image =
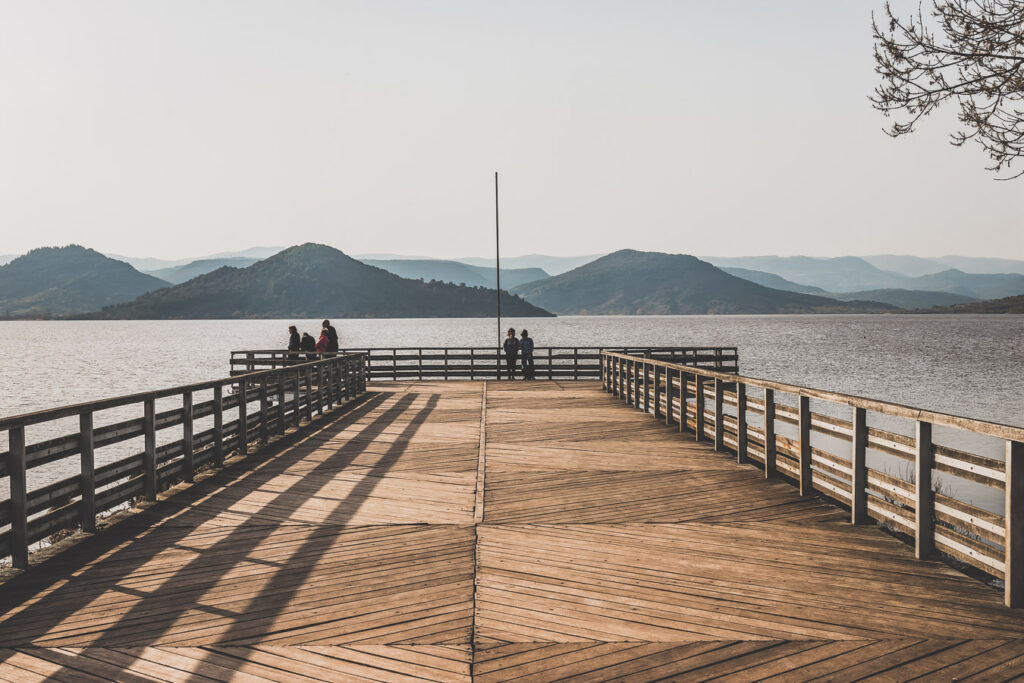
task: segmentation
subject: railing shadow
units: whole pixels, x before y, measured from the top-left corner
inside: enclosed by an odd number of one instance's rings
[[[291,448],[309,438],[333,438],[369,416],[374,418],[307,473],[313,474],[344,469],[390,426],[406,416],[421,394],[382,391],[363,400],[336,419],[304,428],[277,441],[268,455],[253,463],[247,459],[108,530],[6,582],[0,597],[0,613],[7,614],[32,601],[30,605],[0,622],[0,641],[6,646],[45,646],[51,631],[109,591],[122,591],[120,584],[154,560],[158,553],[185,540],[197,525],[226,510],[238,500],[232,486],[246,470],[258,471],[262,462],[284,466],[302,459],[302,449]],[[288,521],[289,516],[311,497],[307,478],[301,476],[264,503],[263,508],[272,507],[282,523],[260,522],[226,527],[224,536],[164,577],[157,589],[139,595],[140,599],[113,620],[76,634],[76,646],[126,647],[150,644],[171,630],[187,612],[208,612],[229,621],[215,642],[228,643],[252,629],[251,614],[244,610],[239,614],[250,618],[231,621],[231,615],[182,597],[182,584],[188,584],[187,596],[199,598],[216,586],[225,572],[243,563],[252,563],[251,552]],[[369,469],[361,470],[362,478],[323,520],[309,525],[337,527],[348,523],[365,499],[406,451],[408,440],[427,419],[437,404],[438,395],[430,395],[383,455]],[[315,561],[294,567],[284,560],[252,601],[264,624],[273,623],[312,572]],[[301,543],[294,555],[314,552],[324,539],[315,533]],[[53,672],[52,679],[72,678],[75,672],[70,669]],[[158,533],[159,543],[133,543]],[[388,399],[396,399],[392,405],[372,416]],[[174,517],[172,523],[159,524],[169,515]]]

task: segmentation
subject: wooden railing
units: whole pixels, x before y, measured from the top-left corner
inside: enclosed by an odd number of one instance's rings
[[[602,386],[629,404],[715,445],[715,450],[733,453],[739,462],[751,462],[764,469],[765,476],[783,475],[794,481],[802,495],[820,494],[849,508],[853,524],[876,520],[913,540],[917,558],[930,558],[939,551],[1004,582],[1005,602],[1010,607],[1024,607],[1024,428],[934,412],[865,398],[685,366],[625,354],[605,352],[602,361]],[[939,472],[982,485],[1005,495],[1002,515],[933,490],[933,474]],[[1005,461],[971,453],[933,442],[933,425],[1004,441]],[[913,475],[904,479],[868,466],[865,454],[869,451],[912,463]],[[868,426],[868,413],[913,421],[914,437]],[[849,420],[811,410],[811,399],[852,411]],[[846,454],[827,451],[824,443],[812,443],[812,432],[818,442],[834,439],[851,444]],[[777,394],[790,395],[794,406],[778,402]],[[793,439],[776,432],[789,431]]]
[[[504,378],[505,357],[500,349],[477,347],[409,347],[405,348],[355,348],[341,350],[347,353],[360,353],[366,358],[368,380],[491,380]],[[739,372],[737,347],[640,347],[618,348],[586,347],[536,347],[534,354],[534,378],[542,380],[598,380],[601,375],[601,353],[611,351],[732,373]],[[243,373],[265,368],[282,367],[307,361],[308,353],[276,350],[249,350],[232,352],[230,361],[232,373]],[[517,378],[522,376],[521,365],[516,372]]]
[[[140,496],[152,502],[160,490],[179,481],[192,481],[196,469],[209,463],[220,467],[230,451],[246,452],[251,441],[267,442],[271,434],[284,432],[288,424],[298,426],[302,417],[311,421],[314,409],[319,415],[356,397],[366,390],[365,363],[360,354],[345,354],[323,360],[156,391],[113,398],[0,419],[0,429],[8,432],[8,451],[0,454],[0,481],[8,481],[10,497],[0,502],[0,535],[0,557],[11,556],[14,567],[27,567],[29,546],[59,530],[79,526],[86,531],[95,531],[97,515]],[[80,473],[29,491],[28,471],[78,455],[80,461],[72,465]],[[29,444],[26,439],[26,428],[37,425],[60,426],[54,421],[78,417],[79,431]],[[96,453],[99,449],[142,437],[144,450],[95,467]],[[142,416],[96,427],[93,418],[99,411],[136,409]],[[181,401],[179,407],[157,413],[157,400]],[[157,435],[174,427],[177,438],[157,446]],[[212,427],[196,433],[195,422],[207,418]],[[207,391],[210,399],[197,400]]]

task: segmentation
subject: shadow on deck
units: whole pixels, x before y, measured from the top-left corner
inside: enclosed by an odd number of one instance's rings
[[[734,462],[617,403],[591,382],[448,382],[374,386],[366,399],[339,416],[319,421],[191,487],[182,487],[160,503],[9,581],[0,590],[0,676],[28,680],[246,680],[458,680],[559,679],[664,678],[757,680],[762,678],[852,680],[866,677],[1000,680],[1024,672],[1024,618],[1002,606],[999,594],[937,562],[917,562],[902,544],[872,528],[849,526],[843,512]]]

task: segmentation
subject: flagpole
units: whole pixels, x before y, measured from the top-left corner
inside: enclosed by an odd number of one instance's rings
[[[500,353],[502,338],[501,311],[500,298],[500,255],[499,210],[499,197],[498,174],[496,170],[494,175],[495,189],[495,224],[496,268],[496,297],[497,319],[498,343],[498,353],[496,366],[498,379],[501,379],[500,366],[501,362]]]

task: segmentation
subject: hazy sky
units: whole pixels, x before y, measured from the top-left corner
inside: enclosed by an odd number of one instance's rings
[[[386,252],[440,256],[490,255],[493,251],[493,171],[502,172],[503,254],[604,252],[624,247],[712,255],[909,253],[926,256],[954,253],[1024,258],[1024,181],[995,182],[976,148],[954,149],[945,142],[953,112],[934,118],[914,137],[892,141],[866,99],[874,84],[869,15],[883,0],[541,1],[287,1],[0,1],[0,254],[71,242],[126,255],[177,258],[254,246],[323,241],[349,253]]]

